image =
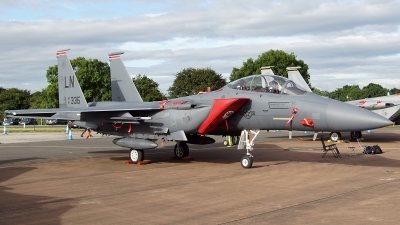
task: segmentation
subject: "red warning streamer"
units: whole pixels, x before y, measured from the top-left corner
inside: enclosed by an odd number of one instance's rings
[[[291,118],[287,121],[286,126],[288,126],[290,122],[292,122],[294,118],[295,114],[297,114],[297,108],[293,108],[292,110],[292,114]]]
[[[308,118],[304,118],[304,119],[300,121],[301,124],[305,126],[313,127],[314,125],[313,120]]]

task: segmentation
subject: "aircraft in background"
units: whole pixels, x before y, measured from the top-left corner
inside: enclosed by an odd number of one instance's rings
[[[352,104],[356,106],[370,110],[372,110],[388,108],[398,105],[400,105],[400,93],[398,93],[393,95],[389,95],[389,92],[387,96],[376,97],[372,98],[358,99],[360,100],[347,101],[347,103]]]
[[[346,103],[370,110],[394,122],[395,123],[399,123],[400,121],[400,93],[397,93],[397,94],[379,97],[362,99],[358,100],[348,101]]]
[[[390,125],[391,121],[369,111],[338,101],[317,95],[297,87],[295,82],[280,76],[264,74],[249,76],[236,80],[217,90],[180,98],[151,102],[143,102],[137,98],[133,101],[94,102],[87,104],[66,54],[66,50],[57,52],[58,64],[59,94],[60,108],[48,109],[16,110],[9,110],[5,112],[15,117],[64,119],[73,121],[100,133],[121,136],[113,140],[114,144],[131,149],[129,155],[130,159],[135,163],[144,160],[144,151],[158,147],[156,140],[175,141],[174,156],[178,159],[189,156],[189,148],[187,144],[207,144],[215,142],[209,135],[223,135],[240,136],[239,148],[246,148],[247,154],[241,158],[241,164],[243,168],[251,168],[253,163],[253,157],[250,153],[253,149],[254,142],[260,130],[344,131],[372,129]],[[123,94],[125,100],[130,97]]]

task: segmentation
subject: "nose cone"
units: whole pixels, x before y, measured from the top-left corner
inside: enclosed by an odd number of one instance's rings
[[[391,121],[371,111],[352,105],[334,100],[328,104],[327,111],[327,119],[328,127],[333,131],[357,131],[373,129],[382,127],[387,126],[393,124]]]

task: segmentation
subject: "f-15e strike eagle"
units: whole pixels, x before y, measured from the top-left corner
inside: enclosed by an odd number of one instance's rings
[[[59,97],[60,108],[49,109],[11,110],[5,112],[17,117],[51,118],[69,120],[82,127],[88,127],[100,133],[121,136],[112,141],[117,145],[131,149],[129,155],[130,159],[135,163],[144,160],[144,152],[159,147],[155,140],[173,141],[177,142],[174,149],[175,158],[179,159],[189,155],[189,148],[187,144],[204,144],[213,143],[214,139],[209,135],[223,135],[240,136],[239,148],[246,148],[247,154],[241,158],[241,164],[243,168],[251,168],[253,163],[253,157],[250,153],[253,149],[253,143],[260,130],[345,131],[374,129],[392,124],[392,122],[379,115],[358,107],[311,93],[298,87],[295,82],[280,76],[265,74],[249,76],[236,80],[217,90],[208,92],[203,92],[196,95],[161,101],[143,102],[136,88],[131,90],[131,95],[126,95],[126,90],[130,88],[120,78],[129,76],[120,58],[120,53],[109,55],[112,73],[118,74],[116,80],[112,78],[113,94],[113,102],[94,102],[87,104],[68,58],[66,54],[67,50],[57,51],[58,65]]]

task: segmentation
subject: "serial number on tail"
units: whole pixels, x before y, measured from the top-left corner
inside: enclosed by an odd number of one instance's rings
[[[68,104],[80,104],[80,96],[71,96],[73,97],[68,97]]]

